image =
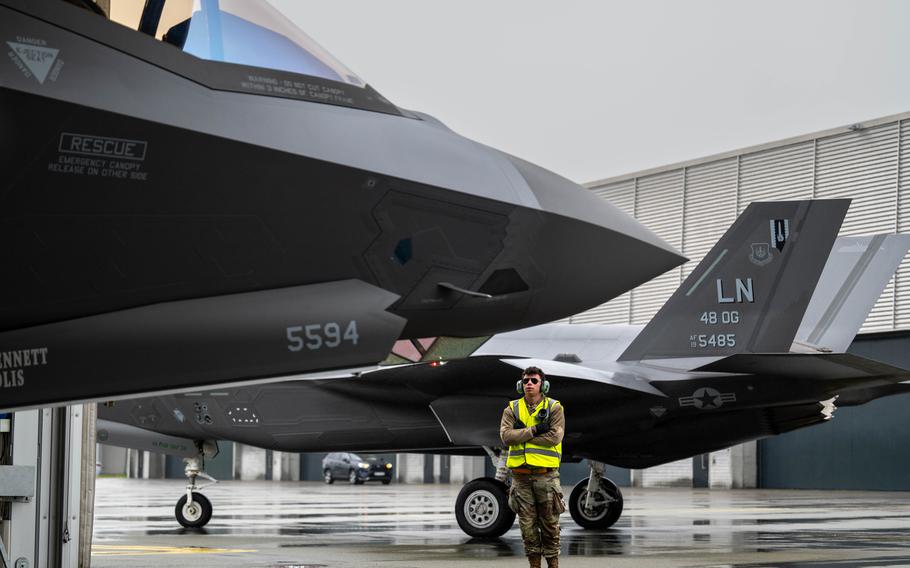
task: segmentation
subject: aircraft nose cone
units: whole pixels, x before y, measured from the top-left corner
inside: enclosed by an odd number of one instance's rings
[[[408,321],[402,337],[432,337],[442,328],[447,336],[474,337],[527,327],[565,318],[603,304],[687,260],[671,246],[626,213],[579,185],[544,169],[499,152],[498,168],[509,181],[509,211],[502,232],[490,237],[501,247],[480,275],[467,274],[460,285],[441,279],[460,276],[449,266],[426,271],[424,277],[394,310]],[[446,301],[451,309],[437,309]]]
[[[601,304],[683,263],[688,260],[666,242],[622,210],[575,183],[540,167],[508,155],[509,160],[527,183],[542,212],[547,229],[539,232],[531,248],[536,262],[549,277],[543,287],[543,295],[529,306],[528,318],[546,322],[564,317],[566,312],[577,313]]]

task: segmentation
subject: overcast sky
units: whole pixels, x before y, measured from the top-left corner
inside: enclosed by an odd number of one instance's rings
[[[581,183],[910,110],[910,0],[755,0],[751,2],[702,0],[462,0],[455,2],[419,0],[333,0],[329,2],[271,0],[307,33],[396,105],[432,114],[460,134],[536,163]]]

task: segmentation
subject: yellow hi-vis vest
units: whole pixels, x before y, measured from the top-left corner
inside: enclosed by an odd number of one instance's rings
[[[507,463],[508,468],[527,466],[536,467],[559,468],[562,450],[561,443],[554,446],[544,446],[527,442],[527,443],[510,446]],[[514,416],[518,417],[527,427],[532,427],[540,422],[537,417],[541,409],[545,407],[551,412],[560,402],[550,398],[545,398],[537,406],[531,414],[523,398],[510,402]]]

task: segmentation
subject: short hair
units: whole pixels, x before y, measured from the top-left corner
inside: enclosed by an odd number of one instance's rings
[[[538,367],[534,366],[529,366],[522,371],[522,377],[524,377],[535,374],[540,376],[541,380],[545,380],[546,376],[544,372]]]

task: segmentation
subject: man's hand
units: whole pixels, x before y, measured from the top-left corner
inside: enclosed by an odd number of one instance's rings
[[[526,426],[520,419],[516,419],[513,425],[513,429],[522,429],[526,428]]]
[[[534,436],[538,436],[546,433],[550,431],[550,421],[545,421],[534,426],[533,432]]]

